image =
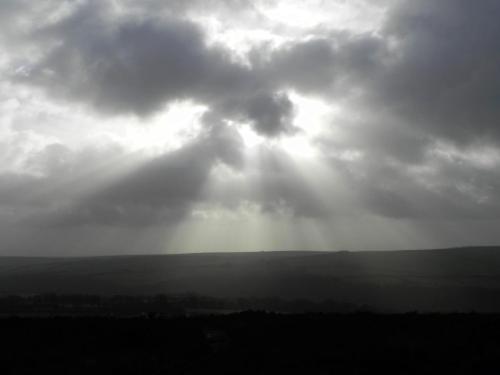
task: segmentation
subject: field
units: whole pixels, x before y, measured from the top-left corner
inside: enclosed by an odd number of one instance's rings
[[[500,312],[500,248],[486,248],[380,252],[269,252],[99,257],[77,258],[34,258],[6,257],[0,258],[0,295],[64,294],[127,295],[176,295],[189,294],[226,299],[262,299],[305,300],[317,303],[328,300],[343,304],[370,307],[373,311],[392,312],[420,311],[425,312]]]

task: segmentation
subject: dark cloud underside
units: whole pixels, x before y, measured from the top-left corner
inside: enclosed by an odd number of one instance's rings
[[[0,221],[12,225],[40,228],[87,228],[91,227],[142,228],[159,224],[172,226],[189,219],[194,209],[201,205],[236,211],[249,202],[258,206],[260,215],[319,221],[326,226],[342,218],[359,224],[368,217],[405,222],[452,221],[466,229],[470,220],[488,222],[488,227],[500,221],[500,3],[495,0],[417,0],[379,2],[387,12],[378,30],[353,32],[324,23],[304,30],[274,24],[256,4],[240,1],[109,2],[96,0],[36,3],[26,0],[0,2],[0,42],[5,52],[0,57],[0,97],[5,115],[0,114],[0,156],[14,167],[2,169],[0,176]],[[180,147],[156,156],[140,157],[111,142],[103,147],[71,147],[60,140],[51,119],[37,128],[35,124],[41,110],[20,111],[30,121],[6,113],[25,104],[34,97],[93,119],[93,126],[109,121],[134,121],[147,124],[156,116],[184,101],[206,108],[200,119],[201,131]],[[239,55],[223,43],[213,43],[204,15],[211,15],[223,26],[231,14],[250,28],[280,34],[280,43],[256,42]],[[312,122],[296,126],[296,116],[301,110],[297,95],[340,109],[337,115],[324,119],[320,131],[306,139],[314,148],[314,163],[307,164],[299,148],[284,152],[278,145],[289,139],[305,139]],[[262,142],[258,157],[250,156],[241,130],[248,125]],[[84,138],[87,131],[83,122],[69,125]],[[438,244],[448,244],[448,236],[441,241],[434,232],[431,239]],[[215,184],[220,191],[210,191]]]

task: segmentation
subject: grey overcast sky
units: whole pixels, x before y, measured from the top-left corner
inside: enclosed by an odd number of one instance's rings
[[[420,248],[500,244],[500,0],[276,0],[144,0],[0,0],[0,255],[76,255],[271,250],[355,250]]]

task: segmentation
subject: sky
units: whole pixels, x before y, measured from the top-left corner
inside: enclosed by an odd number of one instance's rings
[[[500,1],[496,0],[250,0],[0,0],[0,255],[64,256],[228,251],[413,249],[500,244]]]

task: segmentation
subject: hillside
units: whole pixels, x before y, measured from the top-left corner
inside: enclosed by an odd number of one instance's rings
[[[56,258],[0,257],[0,295],[49,293],[70,294],[174,294],[190,293],[223,298],[258,298],[277,297],[285,299],[333,300],[371,306],[384,310],[495,311],[500,311],[500,247],[479,247],[436,250],[390,251],[364,252],[280,252],[224,253],[135,256]]]

